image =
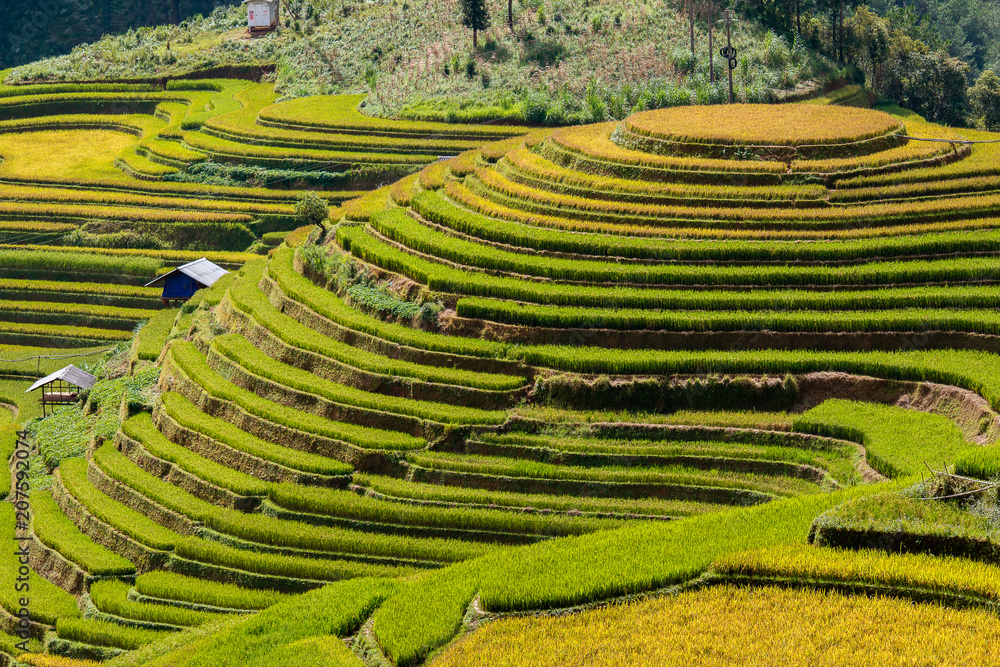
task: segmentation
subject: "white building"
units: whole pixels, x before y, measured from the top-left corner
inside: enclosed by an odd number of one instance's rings
[[[243,0],[243,4],[247,6],[248,14],[248,27],[251,32],[260,32],[272,30],[278,26],[279,14],[279,0]]]

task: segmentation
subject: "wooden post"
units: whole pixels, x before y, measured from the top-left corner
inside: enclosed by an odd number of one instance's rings
[[[720,53],[727,59],[726,68],[728,73],[729,91],[729,103],[733,104],[735,100],[734,94],[733,73],[733,69],[732,64],[735,60],[736,51],[732,48],[731,37],[731,26],[733,22],[737,21],[733,12],[730,8],[725,11],[724,18],[719,22],[725,22],[726,28],[727,45]]]

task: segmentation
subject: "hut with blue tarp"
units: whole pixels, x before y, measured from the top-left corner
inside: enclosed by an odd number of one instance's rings
[[[161,295],[161,300],[168,305],[189,300],[199,289],[210,287],[228,272],[205,258],[202,258],[180,266],[148,283],[147,287],[163,283],[163,291]]]

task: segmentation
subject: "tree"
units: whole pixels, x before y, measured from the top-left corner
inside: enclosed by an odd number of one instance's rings
[[[838,45],[837,58],[840,62],[844,62],[844,0],[839,0],[838,33]]]
[[[897,35],[893,41],[890,58],[891,68],[887,96],[899,101],[900,106],[915,111],[930,121],[943,123],[954,126],[962,126],[966,120],[968,105],[967,75],[970,67],[964,62],[949,56],[946,51],[932,51],[920,41]]]
[[[972,119],[978,128],[990,131],[1000,131],[1000,78],[992,70],[986,69],[978,79],[975,85],[970,91],[970,103],[973,115]]]
[[[478,32],[489,27],[489,15],[485,0],[460,0],[461,9],[462,13],[461,24],[473,30],[473,44],[474,48],[478,47]]]
[[[867,6],[862,6],[847,22],[848,43],[847,48],[847,57],[864,73],[867,86],[876,93],[881,94],[885,93],[887,84],[886,75],[892,35],[887,21],[870,11]]]
[[[694,0],[688,0],[689,25],[690,31],[690,41],[692,61],[696,55],[695,36],[695,19]]]
[[[324,223],[328,219],[330,214],[328,202],[313,191],[300,194],[297,199],[294,210],[297,222],[302,225],[315,225],[319,227],[324,234],[326,230]]]

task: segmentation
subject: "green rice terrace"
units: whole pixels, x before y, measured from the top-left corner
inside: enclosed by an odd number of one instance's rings
[[[685,107],[637,113],[623,121],[555,128],[374,119],[358,110],[364,96],[307,97],[279,103],[272,84],[233,79],[174,80],[161,84],[56,84],[0,87],[0,448],[10,464],[0,475],[0,532],[29,555],[6,549],[0,580],[0,666],[324,665],[369,666],[683,664],[867,664],[954,664],[997,659],[1000,634],[1000,142],[1000,134],[940,127],[898,107],[866,108],[857,89],[793,104]],[[230,273],[178,307],[167,307],[154,279],[203,256]],[[95,375],[96,384],[44,417],[32,382],[71,363]],[[302,225],[302,191],[314,191],[331,210],[325,223]]]

